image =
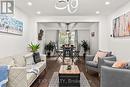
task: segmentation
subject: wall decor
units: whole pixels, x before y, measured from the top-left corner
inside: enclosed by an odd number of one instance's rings
[[[127,13],[122,15],[123,16],[118,17],[113,20],[113,37],[123,37],[130,36],[130,12]]]
[[[23,31],[23,22],[22,22],[18,20],[16,20],[16,19],[6,15],[2,14],[0,14],[0,32],[9,33],[18,35],[22,35]]]
[[[91,36],[94,37],[95,36],[95,32],[91,32]]]
[[[41,28],[40,31],[38,34],[38,40],[42,40],[43,34],[44,32]]]

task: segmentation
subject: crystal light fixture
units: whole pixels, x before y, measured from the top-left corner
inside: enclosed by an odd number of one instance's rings
[[[67,9],[69,13],[73,14],[74,13],[78,10],[79,2],[78,0],[56,0],[55,4],[55,8],[60,10]]]

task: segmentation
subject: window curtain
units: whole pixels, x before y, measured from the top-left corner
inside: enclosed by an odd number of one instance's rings
[[[78,47],[78,30],[75,30],[75,46],[77,50]]]
[[[59,30],[57,30],[56,35],[56,44],[58,50],[59,48]]]

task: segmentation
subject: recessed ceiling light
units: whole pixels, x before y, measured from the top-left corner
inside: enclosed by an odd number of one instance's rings
[[[105,5],[109,5],[111,3],[107,1],[106,0]]]
[[[32,6],[32,2],[30,2],[26,3],[30,6]]]
[[[100,14],[100,11],[96,11],[96,14]]]
[[[41,14],[41,12],[39,11],[35,12],[38,14]]]

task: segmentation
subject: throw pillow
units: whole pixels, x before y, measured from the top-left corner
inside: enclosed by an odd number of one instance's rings
[[[41,60],[39,52],[33,54],[33,58],[35,63],[41,62]]]
[[[106,52],[107,53],[106,57],[108,57],[112,55],[112,52],[104,51],[98,50],[101,52]]]
[[[14,59],[15,65],[17,67],[24,67],[26,64],[25,59],[21,53],[20,55],[16,55],[11,57]]]
[[[117,68],[127,68],[125,67],[129,64],[127,62],[123,61],[116,61],[112,66],[112,67]]]
[[[112,56],[112,52],[108,52],[106,56],[107,57]]]
[[[33,65],[34,63],[33,57],[33,53],[29,53],[25,55],[24,56],[24,57],[26,61],[26,65]]]
[[[101,58],[106,57],[107,53],[108,52],[97,51],[96,55],[95,56],[93,61],[98,62],[98,58]]]
[[[8,65],[14,67],[12,66],[16,66],[15,65],[14,59],[10,56],[8,57],[0,58],[0,65]]]

